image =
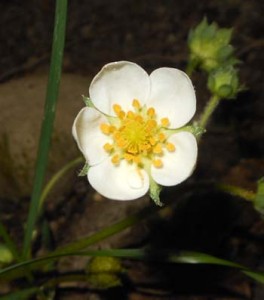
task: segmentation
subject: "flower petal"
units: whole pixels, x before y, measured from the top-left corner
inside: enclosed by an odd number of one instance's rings
[[[180,183],[189,177],[192,173],[196,163],[197,157],[197,145],[196,138],[191,133],[187,132],[180,132],[171,136],[168,140],[168,142],[173,143],[176,150],[173,152],[169,152],[166,150],[164,150],[164,156],[162,157],[163,167],[159,168],[152,166],[151,171],[152,178],[159,184],[166,186],[172,186]]]
[[[103,148],[104,144],[112,140],[102,133],[100,129],[100,124],[108,122],[105,116],[93,108],[85,107],[80,111],[75,119],[72,130],[73,135],[77,143],[79,148],[83,154],[86,160],[91,166],[97,164],[101,162],[108,156],[107,152]]]
[[[118,62],[110,63],[104,66],[100,72],[94,78],[90,86],[89,93],[93,103],[97,109],[108,115],[114,115],[113,108],[113,104],[118,104],[126,111],[132,109],[132,103],[133,99],[139,100],[141,104],[145,104],[149,95],[150,89],[150,82],[149,75],[138,65],[134,63],[125,61],[120,61]]]
[[[101,163],[95,166],[90,168],[88,172],[88,179],[93,188],[101,194],[106,197],[110,199],[121,200],[131,200],[136,199],[146,194],[149,188],[149,178],[145,170],[136,168],[136,166],[128,164],[126,161],[122,160],[118,166],[113,165],[113,164],[109,158]]]
[[[196,98],[194,89],[191,81],[187,75],[183,72],[177,69],[171,68],[159,68],[152,72],[150,76],[151,84],[151,91],[149,99],[147,105],[155,108],[158,118],[168,118],[170,122],[169,128],[178,128],[186,124],[193,116],[195,112],[196,108]]]

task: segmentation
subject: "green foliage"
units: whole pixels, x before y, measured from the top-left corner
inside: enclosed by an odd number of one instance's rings
[[[257,189],[256,198],[254,200],[254,206],[257,211],[264,217],[264,177],[258,181],[258,185]]]

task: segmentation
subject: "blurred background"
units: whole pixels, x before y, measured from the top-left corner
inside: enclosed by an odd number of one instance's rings
[[[158,0],[154,1],[128,0],[79,0],[69,1],[67,30],[61,87],[47,179],[69,161],[80,155],[71,135],[72,122],[83,104],[81,95],[88,95],[89,83],[102,66],[110,61],[127,60],[136,62],[149,72],[163,66],[185,69],[188,61],[188,50],[187,39],[189,30],[194,27],[206,16],[209,22],[217,22],[220,27],[232,27],[234,31],[232,41],[239,59],[240,79],[247,89],[238,95],[236,100],[223,101],[215,113],[199,148],[199,157],[196,171],[186,185],[215,180],[252,190],[256,190],[256,182],[264,173],[264,82],[263,57],[264,43],[264,2],[260,0],[200,0]],[[23,222],[26,216],[32,184],[39,132],[42,117],[52,41],[55,0],[0,0],[0,216],[18,242],[21,243]],[[255,268],[264,268],[263,249],[264,223],[249,203],[203,187],[186,199],[181,199],[182,191],[177,187],[164,190],[162,197],[179,201],[179,206],[162,223],[140,226],[101,245],[108,247],[143,246],[147,242],[157,245],[206,252],[243,263]],[[133,288],[110,295],[101,295],[102,299],[199,299],[264,299],[263,288],[235,272],[214,267],[182,267],[147,266],[143,264],[131,265],[127,262]],[[54,245],[62,244],[95,231],[116,221],[149,204],[148,198],[122,203],[104,199],[90,188],[85,178],[77,178],[75,170],[60,182],[46,204],[46,212],[54,237]],[[196,72],[192,78],[197,94],[197,118],[210,95],[207,90],[205,74]],[[72,292],[61,293],[58,299],[96,299],[97,294],[85,293],[80,295],[78,284]],[[84,261],[80,259],[63,265],[61,270],[83,268]],[[136,289],[138,284],[149,288]],[[67,236],[63,229],[66,225],[68,229]],[[152,236],[164,238],[153,240]]]

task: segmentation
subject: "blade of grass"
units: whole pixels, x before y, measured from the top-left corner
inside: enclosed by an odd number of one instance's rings
[[[5,273],[16,271],[26,266],[33,268],[34,265],[42,265],[48,262],[52,261],[57,260],[62,257],[69,256],[109,256],[123,258],[128,258],[140,260],[176,263],[193,264],[207,264],[218,265],[228,267],[237,268],[246,275],[259,282],[264,284],[264,272],[254,271],[242,265],[207,254],[198,252],[193,252],[183,251],[175,254],[172,250],[161,250],[153,252],[143,249],[102,249],[100,250],[91,250],[75,252],[71,252],[47,256],[30,260],[8,267],[4,269],[0,270],[1,277],[6,275]]]
[[[25,231],[23,247],[23,257],[30,257],[30,248],[32,236],[38,213],[41,192],[45,175],[45,172],[48,160],[48,156],[56,108],[56,104],[58,96],[64,47],[66,22],[67,14],[67,0],[57,0],[56,2],[55,21],[51,60],[51,64],[47,88],[45,107],[38,149],[38,152],[35,170],[35,176],[33,184],[33,188],[28,216]]]

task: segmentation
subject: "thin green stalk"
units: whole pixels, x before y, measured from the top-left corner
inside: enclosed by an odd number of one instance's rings
[[[220,99],[218,96],[213,95],[208,102],[205,107],[203,113],[202,112],[199,122],[198,120],[198,125],[203,128],[207,128],[206,127],[210,118],[212,114],[215,110],[219,103]]]
[[[41,192],[45,175],[46,168],[48,160],[48,156],[56,108],[56,104],[58,96],[61,73],[63,55],[65,36],[65,32],[67,13],[67,0],[57,0],[56,3],[55,22],[53,40],[51,60],[51,64],[47,88],[45,107],[44,117],[42,125],[38,149],[38,152],[35,170],[35,176],[33,184],[33,188],[28,216],[25,231],[23,247],[23,257],[30,257],[30,248],[32,236],[38,213]]]
[[[71,161],[61,168],[58,172],[54,174],[43,190],[40,199],[40,203],[39,208],[40,210],[44,202],[48,195],[54,187],[59,180],[70,170],[74,167],[82,162],[83,162],[83,157],[79,157]]]
[[[226,184],[222,184],[220,183],[215,186],[220,190],[225,192],[233,196],[237,196],[243,198],[244,200],[251,201],[251,202],[255,200],[256,196],[256,195],[254,192],[250,191],[247,190],[236,186]]]

